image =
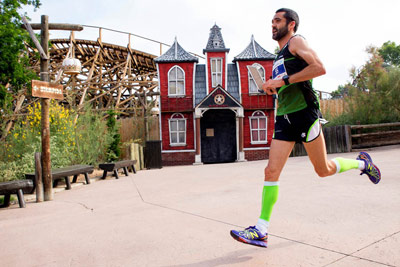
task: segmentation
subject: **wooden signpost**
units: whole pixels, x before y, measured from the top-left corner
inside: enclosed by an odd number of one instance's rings
[[[49,82],[49,29],[60,30],[79,31],[83,29],[83,27],[79,25],[65,24],[50,24],[49,28],[48,16],[42,15],[40,24],[29,24],[24,16],[23,20],[25,28],[29,33],[37,48],[41,55],[40,62],[40,81],[32,80],[32,95],[41,98],[41,131],[42,151],[41,158],[42,166],[43,192],[41,189],[37,190],[37,202],[46,201],[53,200],[52,179],[51,171],[50,148],[50,128],[49,119],[50,99],[63,99],[63,86],[52,83]],[[41,42],[39,43],[32,29],[41,29]],[[44,192],[43,197],[41,194]]]
[[[64,99],[63,94],[63,86],[60,84],[58,84],[47,82],[35,80],[32,80],[32,96],[36,97],[62,100]]]

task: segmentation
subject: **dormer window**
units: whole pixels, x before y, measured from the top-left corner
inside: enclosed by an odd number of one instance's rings
[[[250,74],[250,72],[248,72],[249,82],[249,93],[252,94],[257,94],[259,93],[258,88],[255,82]],[[263,67],[259,64],[258,63],[254,63],[252,66],[257,68],[257,69],[260,74],[260,75],[264,82],[265,80],[265,71]]]
[[[250,123],[251,140],[251,144],[266,144],[267,142],[267,117],[264,112],[258,110],[253,113],[251,117],[249,117]]]
[[[183,69],[178,66],[174,66],[169,70],[168,77],[168,95],[171,96],[184,96],[185,94],[185,78]]]
[[[212,87],[214,88],[218,86],[218,85],[222,85],[222,58],[211,58],[211,69]]]

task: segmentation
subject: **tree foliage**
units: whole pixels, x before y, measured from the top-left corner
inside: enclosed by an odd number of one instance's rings
[[[27,85],[32,78],[37,78],[36,74],[28,69],[28,57],[25,53],[24,41],[28,41],[30,37],[27,31],[21,28],[22,22],[22,14],[19,13],[22,6],[26,5],[30,5],[36,8],[40,7],[40,0],[0,0],[0,85],[0,114],[3,115],[11,107],[12,95],[18,92],[19,90]]]
[[[383,58],[384,62],[392,66],[395,66],[400,67],[400,45],[396,45],[396,43],[391,41],[386,41],[382,46],[378,51],[379,51],[379,55]]]
[[[342,87],[348,89],[348,95],[345,99],[347,103],[347,109],[343,115],[337,119],[340,123],[353,124],[365,124],[391,122],[400,121],[400,68],[396,66],[389,66],[385,65],[385,61],[380,53],[381,48],[369,47],[366,49],[370,56],[369,60],[361,67],[357,69],[353,68],[351,71],[352,82]]]

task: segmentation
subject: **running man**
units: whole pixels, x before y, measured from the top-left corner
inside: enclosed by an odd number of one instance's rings
[[[381,178],[380,170],[373,164],[370,156],[365,152],[361,152],[356,160],[341,158],[327,159],[327,155],[324,138],[321,128],[322,117],[320,112],[318,97],[312,87],[312,79],[325,74],[325,68],[315,52],[308,45],[305,39],[299,35],[295,35],[299,25],[299,18],[296,12],[290,9],[283,8],[276,11],[272,21],[272,38],[278,42],[280,51],[273,63],[272,78],[263,84],[263,89],[268,95],[278,94],[278,107],[276,117],[274,134],[270,149],[269,161],[265,171],[265,179],[262,197],[261,214],[256,225],[248,227],[242,231],[231,230],[231,236],[238,241],[256,246],[267,247],[268,228],[273,207],[278,198],[279,184],[279,176],[296,142],[302,142],[305,148],[317,174],[321,177],[325,177],[353,169],[361,170],[361,174],[367,174],[372,183],[377,184]]]

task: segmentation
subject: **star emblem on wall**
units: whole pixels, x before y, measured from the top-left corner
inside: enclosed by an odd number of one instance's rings
[[[219,105],[222,105],[225,101],[225,97],[221,94],[217,94],[214,98],[215,103]]]

